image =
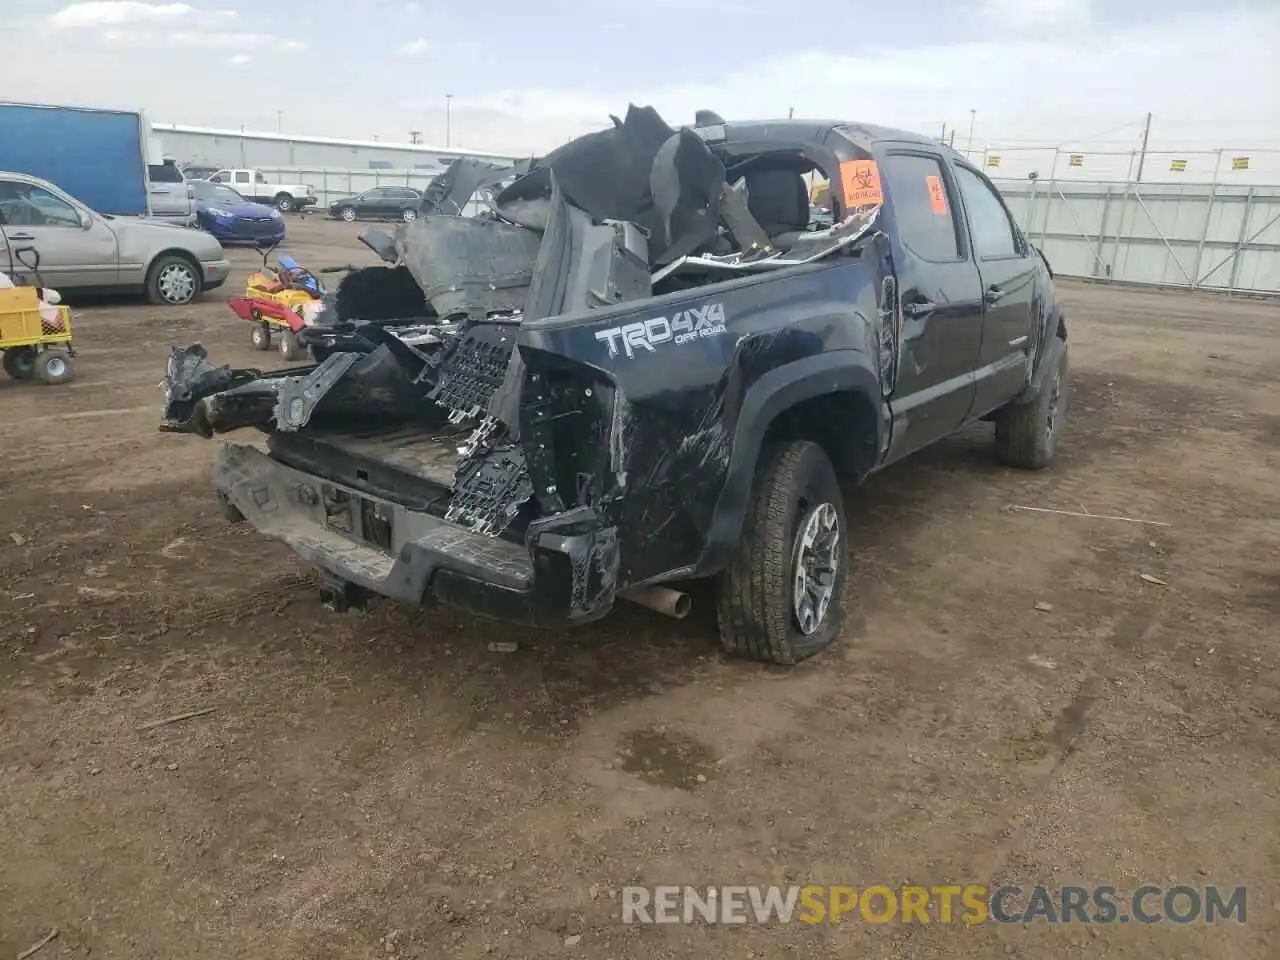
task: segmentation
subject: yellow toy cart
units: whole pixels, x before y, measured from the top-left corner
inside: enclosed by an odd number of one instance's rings
[[[38,379],[47,384],[58,385],[68,383],[73,377],[70,310],[65,306],[57,306],[57,318],[44,318],[41,313],[41,303],[36,287],[19,286],[11,288],[0,288],[0,347],[3,369],[11,377],[17,380]]]

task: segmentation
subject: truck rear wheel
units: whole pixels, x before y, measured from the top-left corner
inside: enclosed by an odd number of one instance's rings
[[[995,440],[997,457],[1003,464],[1017,468],[1034,470],[1043,469],[1051,463],[1056,453],[1056,445],[1064,424],[1066,409],[1068,370],[1067,352],[1064,345],[1056,369],[1049,371],[1036,397],[1025,403],[1007,407],[999,412],[995,420]]]
[[[838,636],[842,615],[840,594],[848,571],[845,510],[841,491],[831,460],[817,443],[799,441],[785,444],[762,457],[739,541],[718,586],[718,620],[721,645],[730,655],[788,666],[797,663],[829,645]]]

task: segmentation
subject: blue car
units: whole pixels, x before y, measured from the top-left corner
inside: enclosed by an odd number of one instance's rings
[[[286,229],[284,220],[277,208],[249,201],[231,187],[202,180],[191,180],[187,182],[196,200],[198,225],[225,244],[268,242],[274,245],[284,240]]]

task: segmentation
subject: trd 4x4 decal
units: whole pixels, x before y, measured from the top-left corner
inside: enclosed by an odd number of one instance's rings
[[[703,338],[720,335],[726,333],[724,305],[718,301],[680,311],[669,316],[634,322],[595,332],[595,340],[608,344],[609,357],[617,357],[621,349],[628,358],[633,358],[639,350],[654,352],[656,345],[669,342],[681,345]]]

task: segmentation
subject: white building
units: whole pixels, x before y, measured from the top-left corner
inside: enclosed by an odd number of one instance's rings
[[[151,123],[152,135],[157,139],[163,156],[184,164],[196,163],[222,167],[329,169],[347,171],[394,170],[440,170],[452,159],[466,156],[508,163],[520,158],[510,154],[498,154],[468,149],[450,149],[422,144],[337,139],[284,133],[269,133],[211,128],[169,123]]]

